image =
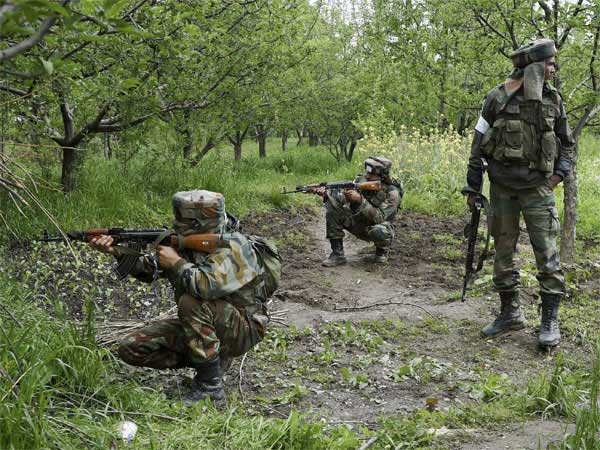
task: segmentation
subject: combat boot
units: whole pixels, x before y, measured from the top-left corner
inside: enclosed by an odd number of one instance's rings
[[[541,293],[542,309],[541,323],[538,338],[538,343],[540,346],[549,347],[555,346],[559,344],[561,338],[558,320],[558,311],[560,302],[562,298],[562,294],[557,294]]]
[[[520,307],[519,296],[518,291],[500,291],[501,311],[497,318],[491,323],[484,327],[480,333],[485,337],[494,337],[510,330],[520,330],[526,326],[524,315]]]
[[[388,250],[387,248],[383,248],[377,247],[373,258],[373,262],[378,263],[383,263],[387,262],[388,258]]]
[[[323,261],[322,265],[326,267],[332,267],[346,264],[347,261],[344,254],[343,243],[343,239],[331,239],[330,243],[332,251],[328,258]]]
[[[204,366],[196,368],[196,374],[192,382],[191,389],[189,393],[185,396],[185,401],[190,402],[199,402],[209,397],[213,402],[222,402],[225,398],[224,387],[221,374],[221,364],[219,358],[217,357]]]

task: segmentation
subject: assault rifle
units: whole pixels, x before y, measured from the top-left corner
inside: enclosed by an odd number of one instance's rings
[[[220,234],[194,234],[181,237],[165,228],[141,229],[129,229],[114,227],[116,228],[93,228],[85,230],[79,230],[67,232],[66,235],[70,240],[86,242],[90,241],[95,237],[103,235],[111,236],[116,244],[123,243],[129,245],[129,248],[139,248],[149,245],[165,245],[183,249],[183,248],[198,252],[210,253],[217,249],[222,240]],[[64,237],[59,236],[55,237],[50,236],[45,229],[42,238],[38,240],[44,242],[64,241]]]
[[[123,256],[115,270],[119,278],[124,278],[136,262],[137,258],[142,255],[142,249],[149,246],[164,245],[173,247],[180,250],[187,249],[197,252],[210,253],[219,248],[227,245],[220,234],[194,234],[185,236],[179,235],[165,228],[141,229],[116,228],[95,228],[67,232],[66,235],[69,240],[85,242],[89,242],[95,237],[103,235],[111,236],[114,240],[116,246]],[[48,231],[44,230],[43,235],[38,241],[45,242],[64,242],[65,238],[61,236],[49,236]],[[154,256],[149,254],[148,258],[155,268],[155,279],[158,275],[158,264]],[[126,247],[117,244],[127,244]]]
[[[320,188],[325,188],[325,190],[355,190],[360,192],[365,191],[378,191],[382,189],[381,181],[367,181],[358,183],[351,181],[341,181],[337,182],[324,182],[313,184],[299,185],[293,190],[286,190],[285,186],[281,194],[302,193],[315,193]]]
[[[463,286],[461,300],[463,303],[466,299],[466,293],[469,282],[473,275],[481,270],[484,262],[488,255],[490,236],[491,217],[489,203],[487,199],[483,194],[483,184],[485,172],[487,169],[487,162],[482,157],[482,173],[480,190],[476,193],[472,193],[475,197],[473,206],[471,212],[471,218],[469,223],[465,226],[464,233],[465,238],[468,239],[465,266],[465,273],[463,281]],[[488,218],[488,224],[485,246],[478,259],[477,264],[475,264],[475,256],[478,232],[481,214],[482,209],[486,210],[486,214]]]

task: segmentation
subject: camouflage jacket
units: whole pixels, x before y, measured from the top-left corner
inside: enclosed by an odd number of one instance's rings
[[[392,222],[395,218],[400,207],[402,196],[402,191],[399,185],[384,183],[382,191],[366,191],[362,193],[363,199],[361,203],[357,205],[351,203],[350,208],[354,219],[367,225],[373,225],[385,222]],[[366,181],[366,177],[360,173],[354,180],[357,183]]]
[[[527,130],[534,130],[532,140],[526,139],[519,142],[525,154],[543,156],[538,154],[543,151],[533,147],[539,147],[544,130],[537,130],[523,119],[523,111],[532,107],[525,102],[522,88],[513,96],[509,98],[505,91],[504,85],[500,85],[489,92],[486,96],[477,126],[469,160],[467,175],[467,187],[463,192],[478,191],[481,185],[481,156],[487,157],[490,180],[514,189],[523,189],[541,186],[552,173],[564,178],[571,172],[576,145],[569,127],[563,102],[557,90],[546,82],[542,93],[543,101],[540,106],[543,110],[543,126],[548,127],[546,132],[556,149],[549,157],[552,159],[546,167],[535,162],[514,163],[496,158],[496,154],[486,154],[486,142],[490,134],[498,139],[511,134],[503,129],[500,135],[492,133],[499,122],[521,123],[518,129]]]
[[[257,289],[261,282],[263,271],[259,264],[256,254],[247,238],[241,233],[235,232],[224,235],[229,245],[209,254],[184,250],[181,260],[172,268],[161,272],[160,276],[166,277],[170,282],[175,292],[175,299],[186,293],[196,298],[207,300],[223,299],[240,308],[256,304]],[[154,278],[154,267],[149,256],[140,256],[130,271],[130,275],[144,282],[152,282]]]

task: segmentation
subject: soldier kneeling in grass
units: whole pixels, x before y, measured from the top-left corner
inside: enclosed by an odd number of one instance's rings
[[[151,282],[158,276],[167,277],[174,290],[178,308],[178,318],[157,321],[127,336],[117,349],[120,356],[127,364],[162,369],[190,367],[197,369],[191,391],[186,400],[198,401],[208,397],[216,401],[225,399],[222,378],[223,370],[230,358],[242,355],[263,339],[266,331],[267,317],[265,302],[275,289],[280,277],[281,263],[275,247],[266,240],[229,230],[223,194],[201,190],[194,190],[187,192],[178,192],[173,196],[174,232],[183,237],[195,234],[218,234],[221,243],[215,251],[208,253],[198,252],[183,248],[179,251],[169,246],[158,246],[156,255],[136,256],[128,271],[130,275],[144,282]],[[113,255],[121,262],[126,258],[132,258],[121,247],[113,245],[113,237],[100,235],[89,243],[94,248]]]

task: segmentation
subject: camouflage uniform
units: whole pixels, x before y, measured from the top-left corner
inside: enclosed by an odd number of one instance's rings
[[[120,345],[118,351],[123,360],[131,365],[152,367],[159,369],[183,367],[201,367],[218,356],[231,357],[242,355],[263,338],[266,328],[266,318],[257,305],[257,299],[261,296],[259,278],[261,271],[255,254],[247,239],[240,233],[224,234],[230,247],[218,249],[215,253],[207,254],[185,251],[180,254],[184,259],[171,269],[164,272],[174,289],[178,307],[178,319],[157,321],[126,337]],[[148,258],[143,256],[129,274],[143,281],[152,281],[154,269]]]
[[[519,218],[523,215],[535,256],[543,306],[558,302],[565,292],[564,280],[556,240],[560,226],[554,194],[548,183],[548,178],[554,174],[564,179],[571,171],[575,147],[560,94],[544,80],[545,60],[555,54],[554,42],[548,40],[538,40],[516,51],[512,56],[516,69],[507,81],[487,94],[477,126],[468,167],[466,193],[478,192],[482,183],[481,158],[487,159],[490,182],[490,202],[492,213],[491,233],[494,238],[496,252],[493,281],[495,287],[500,293],[503,309],[496,322],[482,331],[486,336],[524,326],[524,319],[519,307],[518,294],[520,279],[515,259],[515,254],[519,233]]]
[[[394,227],[393,222],[399,210],[403,193],[400,183],[390,178],[389,173],[391,161],[383,157],[370,157],[365,162],[365,168],[381,176],[382,189],[377,191],[362,191],[362,203],[355,204],[348,201],[341,190],[330,190],[325,197],[324,205],[326,212],[326,237],[330,240],[332,248],[332,254],[322,263],[327,266],[332,266],[346,263],[343,248],[344,229],[348,231],[359,239],[374,243],[376,250],[375,261],[384,262],[387,257],[387,251],[394,237]],[[355,183],[360,183],[368,181],[365,175],[360,174],[354,179]]]
[[[263,338],[266,331],[267,316],[262,303],[266,300],[262,278],[263,270],[248,239],[239,232],[224,233],[226,220],[223,195],[205,191],[178,192],[174,197],[174,208],[176,216],[174,227],[179,234],[186,235],[198,233],[220,233],[227,244],[209,254],[194,252],[186,249],[179,251],[182,258],[175,266],[162,272],[162,276],[168,278],[174,290],[178,308],[178,319],[157,321],[127,336],[120,344],[118,352],[122,359],[131,365],[145,366],[159,369],[189,367],[196,368],[201,381],[215,379],[221,375],[220,366],[222,359],[242,355]],[[129,274],[142,281],[153,282],[155,266],[150,256],[142,256],[135,263]]]
[[[394,237],[394,229],[393,222],[401,203],[401,193],[398,187],[387,183],[382,191],[367,191],[362,193],[363,197],[363,202],[356,206],[350,204],[341,191],[329,191],[327,200],[324,205],[326,210],[326,239],[343,239],[345,229],[361,240],[373,242],[377,248],[388,248]],[[366,178],[362,175],[358,175],[355,180],[356,183],[365,182]]]

